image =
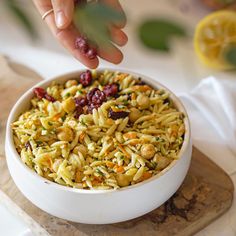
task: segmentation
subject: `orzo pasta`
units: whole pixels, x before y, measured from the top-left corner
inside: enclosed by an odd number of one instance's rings
[[[174,160],[178,158],[178,155],[183,143],[185,130],[184,123],[184,115],[176,109],[167,92],[162,89],[154,89],[139,78],[135,78],[131,75],[123,73],[106,71],[102,73],[86,71],[81,74],[77,78],[73,78],[62,84],[54,81],[47,89],[39,88],[34,89],[34,96],[31,100],[31,108],[21,114],[17,120],[12,124],[13,135],[16,148],[23,162],[40,175],[59,184],[76,188],[91,189],[115,189],[135,184],[151,177],[163,170]]]

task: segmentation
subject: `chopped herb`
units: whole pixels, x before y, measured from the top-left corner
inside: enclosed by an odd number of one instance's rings
[[[86,124],[82,118],[81,121],[80,121],[82,125],[86,126]]]
[[[95,172],[96,170],[96,174],[97,173],[100,175],[104,176],[104,173],[99,170],[101,169],[96,168]]]
[[[46,130],[46,128],[42,126],[42,130]]]
[[[36,144],[39,145],[43,143],[42,141],[36,141]]]
[[[66,118],[66,115],[65,115],[61,117],[62,121],[64,122]]]
[[[156,162],[155,162],[150,163],[152,164],[154,170],[155,168],[156,170],[157,164]]]
[[[70,94],[69,92],[65,94],[65,97],[67,97],[71,96],[71,92]]]
[[[53,124],[53,123],[49,121],[48,124],[50,126],[54,125]]]
[[[164,141],[163,138],[159,137],[157,137],[154,139],[158,142],[163,142]]]
[[[161,89],[159,90],[158,91],[159,95],[164,95],[165,94],[165,90]]]
[[[123,104],[126,105],[130,104],[129,103],[127,100],[123,100]]]
[[[78,90],[77,93],[78,94],[83,94],[82,91]]]
[[[117,108],[122,108],[120,109],[125,108],[125,106],[120,104],[116,105]]]

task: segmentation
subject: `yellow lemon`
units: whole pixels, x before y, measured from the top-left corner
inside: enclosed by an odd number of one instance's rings
[[[197,26],[195,32],[194,39],[194,43],[195,51],[198,56],[203,63],[210,67],[218,69],[230,69],[235,67],[229,63],[225,59],[225,54],[228,49],[231,45],[236,45],[236,12],[228,10],[222,10],[213,13],[207,16],[200,21]]]

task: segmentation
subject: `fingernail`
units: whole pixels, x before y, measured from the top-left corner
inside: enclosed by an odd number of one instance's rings
[[[56,24],[58,28],[63,27],[64,26],[66,22],[66,18],[64,12],[62,11],[58,11],[56,14]]]

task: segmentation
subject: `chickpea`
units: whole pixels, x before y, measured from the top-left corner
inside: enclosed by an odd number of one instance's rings
[[[131,122],[135,122],[137,119],[141,117],[141,112],[136,108],[132,108],[130,109],[129,118]]]
[[[68,80],[65,84],[66,89],[67,88],[78,85],[78,84],[77,80]]]
[[[69,142],[73,140],[74,136],[72,129],[68,127],[64,127],[62,128],[57,129],[59,130],[59,131],[57,135],[58,139],[62,141],[67,141]]]
[[[148,108],[150,104],[150,100],[149,99],[146,95],[142,94],[139,94],[137,98],[137,102],[138,104],[141,109],[146,109]]]
[[[118,174],[116,177],[116,179],[118,183],[119,186],[124,187],[129,185],[130,184],[130,180],[129,179],[126,175],[122,174]]]
[[[168,166],[171,161],[171,160],[166,157],[158,155],[157,153],[156,155],[155,155],[153,160],[157,163],[157,165],[156,169],[158,170],[162,170]]]
[[[154,145],[152,144],[146,144],[142,145],[141,149],[141,153],[142,157],[144,157],[146,159],[150,159],[154,156],[156,151]]]
[[[70,113],[68,112],[73,112],[75,109],[75,103],[73,98],[71,97],[69,97],[69,98],[62,102],[62,106],[65,112]]]
[[[81,152],[84,157],[87,153],[87,148],[83,145],[81,144],[77,146],[73,149],[73,153],[78,154],[78,152]]]
[[[131,178],[131,181],[134,175],[135,175],[138,170],[137,168],[133,167],[131,168],[130,169],[126,171],[125,175],[129,178]]]

